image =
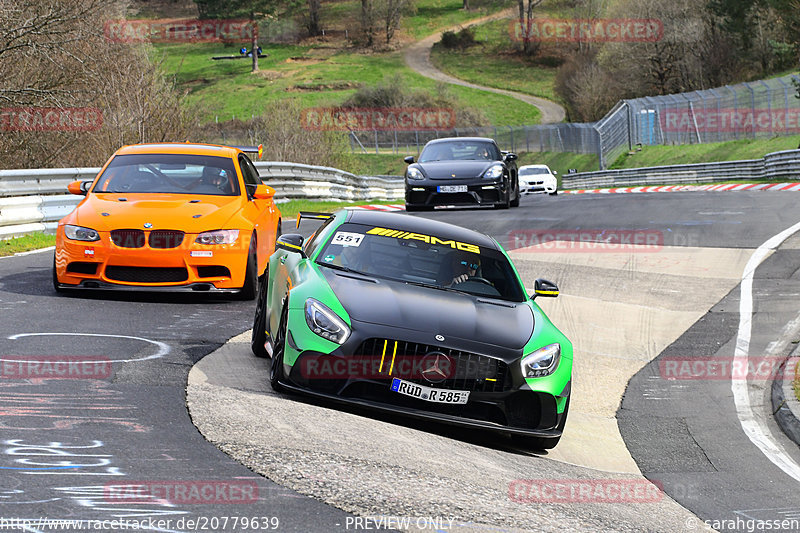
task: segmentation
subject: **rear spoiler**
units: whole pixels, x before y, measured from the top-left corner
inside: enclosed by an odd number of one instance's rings
[[[263,152],[263,144],[260,144],[256,146],[231,146],[244,152],[250,154],[257,154],[259,159],[261,159]]]
[[[330,218],[334,215],[329,213],[316,212],[304,211],[299,211],[296,222],[296,228],[299,228],[300,223],[302,219],[325,220]]]

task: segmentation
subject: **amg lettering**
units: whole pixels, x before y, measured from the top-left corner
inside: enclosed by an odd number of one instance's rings
[[[366,234],[377,235],[407,240],[418,240],[433,245],[448,246],[451,248],[467,252],[479,254],[481,248],[477,245],[451,240],[445,240],[432,236],[411,232],[375,227],[367,231]]]

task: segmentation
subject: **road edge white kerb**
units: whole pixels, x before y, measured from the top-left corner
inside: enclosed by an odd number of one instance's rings
[[[774,464],[795,480],[800,481],[800,466],[786,452],[773,436],[762,420],[756,417],[750,403],[747,380],[731,379],[731,386],[737,415],[743,430],[752,443]],[[742,276],[739,311],[740,315],[734,358],[734,365],[746,365],[748,361],[752,326],[753,299],[752,292],[753,278],[756,269],[767,256],[772,251],[792,235],[800,230],[800,221],[794,225],[775,235],[759,246],[747,262]]]

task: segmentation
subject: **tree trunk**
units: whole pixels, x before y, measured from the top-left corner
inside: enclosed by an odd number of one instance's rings
[[[308,28],[310,36],[315,36],[320,35],[321,31],[320,24],[320,19],[319,15],[321,0],[308,0],[309,9],[309,13]]]
[[[252,53],[252,68],[251,72],[255,73],[259,71],[258,60],[258,26],[255,17],[254,13],[251,13],[251,22],[253,30],[252,37],[251,49]]]
[[[374,31],[375,33],[374,24],[375,24],[373,2],[372,0],[361,0],[361,20],[362,32],[364,33],[366,40],[366,46],[372,46],[374,41]]]

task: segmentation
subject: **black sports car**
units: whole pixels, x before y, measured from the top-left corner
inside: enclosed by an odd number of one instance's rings
[[[501,151],[493,139],[476,137],[458,137],[432,140],[426,144],[416,162],[413,156],[406,157],[405,162],[409,164],[405,174],[405,203],[407,211],[431,210],[436,205],[490,205],[501,209],[518,206],[520,197],[516,160],[516,154]]]
[[[546,317],[533,298],[558,296],[557,286],[545,280],[535,280],[535,295],[529,297],[511,261],[497,241],[483,234],[440,222],[402,214],[365,211],[340,211],[332,215],[306,214],[326,221],[309,240],[295,234],[280,236],[261,285],[253,327],[252,348],[256,356],[272,356],[270,382],[276,390],[287,389],[333,400],[466,427],[490,429],[508,433],[532,448],[551,448],[558,442],[566,421],[571,386],[572,344]]]

